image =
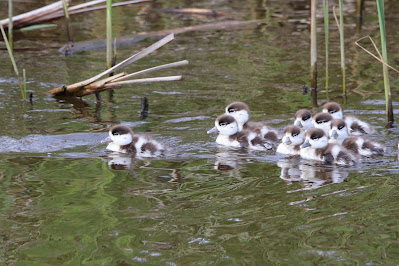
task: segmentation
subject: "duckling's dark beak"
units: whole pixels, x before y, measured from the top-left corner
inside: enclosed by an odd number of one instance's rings
[[[218,131],[216,127],[213,128],[207,131],[207,135],[208,134],[214,133]]]
[[[287,137],[284,143],[284,144],[289,145],[292,143],[292,142],[289,137]]]
[[[304,127],[303,126],[301,122],[299,121],[298,121],[294,124],[300,128]]]
[[[309,142],[309,140],[307,140],[301,145],[301,149],[302,148],[310,147],[311,146]]]
[[[107,138],[101,141],[101,143],[107,143],[112,142],[111,138],[108,136]]]
[[[333,130],[331,136],[332,138],[337,139],[338,138],[338,134],[336,130]]]

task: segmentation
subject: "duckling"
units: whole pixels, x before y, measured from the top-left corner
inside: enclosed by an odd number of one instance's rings
[[[333,119],[333,118],[330,114],[326,113],[317,113],[313,118],[313,125],[315,128],[319,128],[323,130],[325,132],[326,136],[328,136],[330,128],[331,128],[331,122]]]
[[[309,129],[313,127],[312,122],[312,116],[311,112],[305,109],[301,109],[296,112],[295,117],[294,125],[300,128],[302,132],[304,132]]]
[[[340,144],[344,147],[350,152],[357,156],[359,155],[367,157],[374,156],[383,155],[385,150],[384,146],[378,143],[365,138],[360,136],[349,136],[348,129],[344,120],[342,119],[334,119],[331,124],[330,137],[329,143],[336,143]]]
[[[277,152],[290,155],[299,155],[300,153],[300,146],[304,141],[304,135],[300,128],[294,125],[290,125],[286,127],[284,131],[284,135],[282,139],[282,143],[278,145],[277,150]]]
[[[347,165],[351,166],[355,164],[355,159],[353,155],[343,147],[337,144],[328,144],[328,139],[325,133],[322,129],[318,128],[314,128],[306,131],[305,142],[301,146],[300,154],[301,158],[311,160],[315,160],[324,162],[329,163],[334,163],[342,165]]]
[[[130,127],[125,125],[119,124],[111,127],[109,131],[109,140],[111,141],[105,149],[116,152],[125,153],[131,154],[140,157],[155,157],[161,155],[166,148],[161,144],[149,136],[145,135],[140,135],[134,134]]]
[[[333,117],[335,119],[344,119],[347,126],[350,134],[355,135],[371,134],[374,133],[375,129],[370,125],[353,116],[343,116],[342,108],[341,107],[338,103],[334,102],[327,102],[323,107],[323,108],[322,112],[326,113],[330,113]]]
[[[247,130],[243,130],[239,131],[239,126],[237,122],[233,116],[224,114],[215,119],[215,127],[207,132],[208,134],[218,130],[219,134],[215,142],[221,145],[233,147],[244,148],[259,150],[270,150],[274,148],[274,145],[268,142],[260,137],[255,133]]]
[[[225,114],[233,116],[237,122],[239,127],[239,131],[243,130],[247,130],[253,132],[254,132],[262,137],[266,140],[270,142],[274,142],[275,144],[280,141],[279,135],[277,131],[261,123],[248,121],[250,120],[251,113],[249,109],[248,105],[242,102],[233,102],[227,106],[225,110]]]

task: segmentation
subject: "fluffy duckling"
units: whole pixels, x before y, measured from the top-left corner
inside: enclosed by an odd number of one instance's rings
[[[300,145],[303,143],[304,139],[304,135],[300,128],[294,125],[290,125],[286,127],[284,131],[284,135],[282,139],[282,143],[277,147],[277,152],[284,154],[293,155],[299,155],[300,153]]]
[[[319,128],[323,130],[325,132],[326,136],[328,136],[330,128],[331,128],[331,122],[333,119],[333,118],[330,114],[326,113],[317,113],[313,118],[313,125],[315,128]]]
[[[301,109],[296,112],[295,117],[294,125],[300,128],[302,132],[304,132],[309,129],[313,127],[312,122],[312,116],[311,112],[305,109]]]
[[[239,127],[239,131],[243,130],[247,130],[253,132],[254,132],[262,137],[267,141],[277,143],[280,139],[277,131],[261,123],[253,122],[249,121],[250,119],[251,113],[248,106],[242,102],[233,102],[227,106],[225,110],[225,114],[233,116],[237,123]]]
[[[329,143],[336,143],[340,144],[356,156],[359,155],[367,157],[383,155],[385,150],[384,146],[378,143],[362,137],[358,136],[349,136],[348,129],[344,120],[342,119],[333,119],[331,125],[330,134],[330,138]]]
[[[272,144],[266,141],[255,133],[247,130],[243,130],[239,131],[239,126],[237,122],[233,116],[223,114],[215,120],[215,127],[207,132],[211,133],[215,131],[219,132],[216,142],[221,145],[233,147],[244,148],[259,150],[269,150],[275,148]]]
[[[111,127],[109,131],[109,140],[111,141],[106,148],[108,150],[122,153],[126,153],[140,157],[155,157],[161,155],[165,149],[163,145],[151,138],[151,136],[134,134],[130,127],[125,125],[119,124]]]
[[[311,160],[315,160],[324,162],[329,163],[334,163],[342,165],[348,165],[350,166],[355,164],[354,157],[352,154],[343,147],[337,144],[328,144],[328,139],[325,133],[322,129],[318,128],[314,128],[306,131],[305,142],[301,146],[300,154],[301,158]]]
[[[334,102],[327,102],[323,107],[323,108],[322,112],[331,114],[332,115],[334,119],[344,119],[347,126],[350,134],[355,135],[371,134],[375,131],[373,127],[367,123],[362,121],[357,118],[353,116],[343,116],[342,108],[341,107],[338,103]]]

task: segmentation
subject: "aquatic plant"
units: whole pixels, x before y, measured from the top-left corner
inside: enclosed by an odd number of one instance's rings
[[[385,23],[384,6],[384,0],[376,0],[377,4],[379,22],[381,39],[382,55],[382,59],[386,64],[383,64],[383,68],[384,84],[385,93],[386,107],[387,121],[389,125],[392,125],[394,121],[392,102],[390,86],[389,81],[388,70],[387,65],[388,61],[386,43]]]
[[[311,63],[310,68],[310,75],[311,83],[310,87],[311,93],[311,99],[312,105],[313,107],[317,107],[317,52],[316,31],[317,33],[316,24],[316,0],[311,0],[311,44],[310,59]]]
[[[113,53],[112,44],[112,0],[107,0],[106,17],[106,56],[107,68],[111,68],[112,66],[112,57],[113,59],[112,51]]]
[[[14,71],[17,76],[18,82],[20,87],[21,93],[23,99],[26,99],[26,83],[24,84],[21,83],[20,75],[14,58],[13,53],[9,44],[8,39],[5,33],[3,26],[0,23],[0,27],[3,38],[6,45],[7,50],[9,54],[10,59],[13,66]],[[26,77],[23,79],[26,80]],[[25,72],[24,68],[23,71],[24,72]]]
[[[337,24],[339,29],[340,41],[341,61],[342,84],[343,94],[345,97],[347,93],[346,91],[346,87],[345,60],[345,55],[344,36],[344,30],[343,11],[343,0],[339,0],[339,5],[340,17],[339,22],[335,12],[335,7],[333,7],[334,18],[335,18]]]
[[[329,6],[329,1],[327,0],[323,0],[324,21],[325,39],[325,84],[327,96],[328,99],[328,87],[329,77],[328,73],[329,69],[328,65],[329,63],[329,9],[328,4]]]
[[[9,0],[8,3],[9,10],[8,8],[9,15],[8,32],[9,43],[11,52],[13,52],[13,18],[12,20],[13,15],[13,11],[12,0]]]
[[[66,1],[67,0],[62,0],[63,8],[65,17],[66,29],[67,27],[68,42],[72,43],[72,33],[70,25],[70,18],[68,10],[68,5]]]

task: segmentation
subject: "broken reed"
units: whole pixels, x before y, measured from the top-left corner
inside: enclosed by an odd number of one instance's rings
[[[329,67],[328,68],[329,60],[329,1],[327,0],[323,0],[324,20],[325,40],[325,84],[327,96],[328,99],[328,89],[329,77],[328,73]]]
[[[377,4],[379,24],[380,28],[381,41],[382,53],[382,59],[385,64],[383,64],[384,87],[385,91],[386,108],[387,120],[389,127],[393,124],[394,120],[392,102],[388,72],[388,67],[385,65],[388,64],[388,61],[386,45],[385,19],[384,10],[384,0],[376,0]]]
[[[311,91],[311,98],[312,106],[317,108],[317,55],[316,34],[316,0],[311,0],[311,34],[310,38],[311,43],[310,60],[311,63],[310,68],[310,75],[311,83],[310,87]]]
[[[21,92],[21,95],[23,99],[26,99],[26,81],[23,85],[21,82],[21,80],[19,72],[15,62],[15,60],[9,44],[8,39],[5,33],[3,26],[0,23],[0,27],[3,38],[6,45],[7,50],[9,54],[10,59],[13,66],[14,71],[17,76],[17,77]],[[26,77],[23,79],[26,80]],[[25,72],[25,70],[22,71]]]
[[[112,56],[113,51],[112,46],[112,0],[107,0],[106,17],[106,58],[107,68],[111,68],[112,66],[112,62],[113,54]]]

